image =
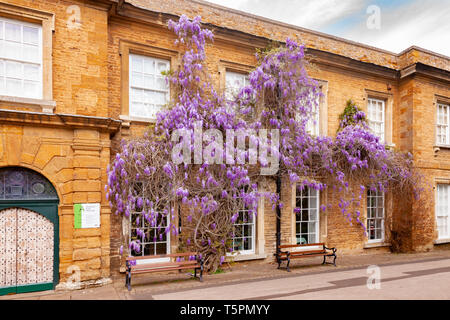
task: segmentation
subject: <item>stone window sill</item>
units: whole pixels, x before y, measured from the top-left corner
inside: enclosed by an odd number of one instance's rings
[[[364,249],[377,248],[386,247],[390,247],[391,245],[390,243],[382,242],[376,242],[372,243],[365,243],[364,248]]]
[[[56,106],[56,102],[51,100],[38,99],[9,96],[0,95],[0,106],[9,106],[30,107],[36,109],[40,112],[47,113],[53,113]]]
[[[232,261],[241,261],[254,260],[263,259],[267,258],[267,254],[263,253],[264,254],[243,254],[231,255],[227,255],[227,258],[230,259],[230,258],[234,260]]]
[[[128,127],[131,122],[149,123],[151,124],[156,123],[156,118],[148,118],[138,117],[126,115],[121,115],[120,114],[119,119],[124,121],[124,123],[123,125],[127,126],[128,123]]]
[[[438,239],[434,241],[434,244],[445,244],[450,243],[450,238],[446,239]]]

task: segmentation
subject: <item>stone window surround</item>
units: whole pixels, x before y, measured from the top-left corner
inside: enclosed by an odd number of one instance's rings
[[[55,14],[30,8],[4,3],[0,3],[0,16],[7,18],[28,22],[37,23],[42,26],[42,73],[43,77],[42,81],[43,99],[36,99],[7,96],[0,96],[0,106],[7,106],[30,107],[39,112],[49,113],[53,113],[57,103],[53,99],[53,94],[52,89],[53,85],[52,81],[52,37],[55,30]]]
[[[437,139],[437,132],[436,128],[437,124],[437,108],[438,104],[443,104],[450,105],[450,97],[440,96],[442,95],[435,94],[434,97],[433,102],[434,110],[434,121],[433,125],[434,131],[434,143],[433,150],[436,157],[436,154],[441,148],[446,149],[450,149],[450,145],[444,145],[438,144],[436,143]]]
[[[120,39],[119,44],[119,54],[121,57],[121,112],[119,118],[126,122],[122,124],[126,126],[133,122],[155,123],[156,119],[143,118],[139,117],[134,117],[129,115],[129,57],[130,53],[168,60],[170,61],[171,70],[178,64],[178,52],[173,50],[165,49],[144,44]],[[169,90],[172,96],[173,90]]]
[[[434,225],[436,233],[436,237],[434,241],[435,246],[436,245],[441,244],[445,244],[450,243],[450,238],[448,239],[438,239],[437,236],[437,228],[436,213],[437,207],[436,209],[437,203],[437,185],[440,184],[449,184],[450,186],[450,178],[438,177],[436,177],[434,182],[434,186],[433,188],[435,191],[435,197],[434,216]]]
[[[368,89],[365,89],[365,93],[364,100],[366,101],[366,105],[364,106],[364,110],[367,115],[367,107],[368,109],[367,103],[369,98],[381,100],[385,101],[385,142],[389,147],[393,148],[396,146],[393,142],[393,105],[394,103],[393,94],[391,93],[380,92]]]

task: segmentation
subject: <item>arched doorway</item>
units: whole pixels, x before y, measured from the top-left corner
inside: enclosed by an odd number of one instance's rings
[[[59,250],[58,196],[54,187],[45,177],[29,169],[17,167],[0,168],[0,295],[11,293],[18,293],[47,290],[53,289],[58,282]]]

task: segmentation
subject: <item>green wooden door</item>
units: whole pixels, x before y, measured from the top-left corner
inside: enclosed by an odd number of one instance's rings
[[[59,253],[59,228],[57,207],[58,203],[54,201],[16,201],[12,202],[0,202],[0,229],[0,233],[4,236],[0,237],[0,250],[7,254],[2,254],[0,281],[0,295],[14,293],[49,290],[54,289],[59,279]]]

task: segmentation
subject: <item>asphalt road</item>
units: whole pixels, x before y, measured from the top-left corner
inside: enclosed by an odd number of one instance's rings
[[[450,259],[444,259],[435,261],[419,262],[411,262],[394,265],[347,270],[305,275],[295,275],[287,277],[238,283],[239,284],[221,285],[153,295],[153,299],[185,300],[210,299],[237,300],[268,299],[297,300],[320,299],[343,300],[367,300],[387,299],[391,300],[400,299],[450,299]]]

